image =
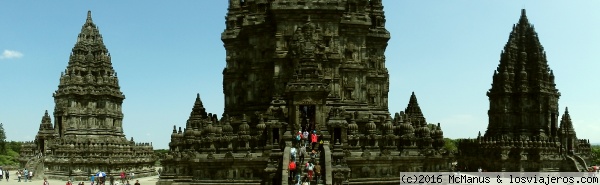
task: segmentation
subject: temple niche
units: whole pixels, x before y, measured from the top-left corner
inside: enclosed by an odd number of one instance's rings
[[[323,166],[321,184],[345,184],[352,181],[364,184],[398,183],[398,172],[415,171],[445,171],[450,169],[448,158],[450,154],[443,149],[444,143],[441,125],[427,123],[414,93],[410,97],[406,110],[390,114],[388,107],[389,77],[384,55],[390,35],[385,26],[385,17],[381,0],[325,1],[279,0],[270,1],[254,0],[246,1],[230,0],[226,21],[226,28],[221,35],[226,52],[226,66],[223,72],[224,113],[221,117],[207,112],[198,94],[190,115],[184,126],[173,126],[168,155],[161,162],[164,169],[157,184],[288,184],[288,165],[290,161],[290,148],[300,146],[292,140],[298,131],[308,131],[318,133],[320,142],[316,148],[321,154],[317,160]]]
[[[136,143],[133,138],[126,139],[123,129],[123,115],[121,106],[125,97],[120,89],[117,74],[112,66],[110,54],[104,45],[102,36],[97,27],[92,21],[91,12],[88,11],[87,17],[71,53],[67,67],[61,74],[58,89],[53,95],[55,101],[54,118],[54,125],[48,111],[44,113],[35,141],[24,144],[21,151],[20,161],[22,166],[37,173],[36,177],[45,177],[65,180],[70,177],[78,181],[84,181],[89,180],[89,176],[99,171],[105,172],[109,175],[118,176],[121,171],[129,173],[133,172],[137,178],[156,174],[154,167],[156,160],[151,143]]]
[[[576,172],[586,170],[590,163],[591,149],[589,140],[577,138],[567,107],[559,121],[558,101],[560,94],[556,87],[554,74],[548,65],[546,55],[532,24],[528,21],[525,10],[523,9],[518,23],[514,25],[504,49],[501,54],[500,62],[498,69],[494,71],[492,88],[487,92],[490,103],[488,128],[484,134],[479,133],[476,139],[463,139],[458,142],[459,153],[458,168],[463,171],[475,171],[480,168],[490,171],[510,171],[545,172],[559,171]]]

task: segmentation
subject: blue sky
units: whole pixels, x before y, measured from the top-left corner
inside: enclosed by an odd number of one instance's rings
[[[60,73],[67,67],[68,57],[89,10],[103,37],[119,77],[121,89],[126,96],[123,106],[125,135],[139,142],[153,142],[155,149],[167,148],[173,125],[184,126],[192,107],[197,92],[208,111],[220,115],[223,111],[222,70],[225,65],[225,51],[219,36],[225,27],[224,19],[227,9],[227,0],[194,1],[86,1],[0,1],[0,105],[0,120],[4,125],[8,140],[25,141],[34,139],[45,109],[51,114],[54,108],[52,93],[57,89]],[[441,123],[445,136],[451,138],[474,138],[478,131],[484,132],[487,126],[489,103],[485,93],[491,86],[493,72],[498,65],[501,51],[507,40],[513,24],[517,23],[522,8],[526,8],[528,18],[534,25],[547,54],[548,62],[556,77],[557,87],[562,95],[559,101],[561,117],[567,105],[579,138],[588,138],[593,143],[600,143],[600,97],[600,74],[596,73],[600,66],[600,1],[531,1],[462,1],[432,1],[384,0],[387,21],[386,26],[392,36],[386,51],[386,66],[390,73],[389,107],[391,112],[401,112],[407,105],[411,92],[415,92],[428,122]]]

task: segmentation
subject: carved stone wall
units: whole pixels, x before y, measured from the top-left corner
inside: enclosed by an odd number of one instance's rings
[[[303,58],[313,58],[321,80],[328,85],[329,91],[327,105],[338,104],[363,107],[365,103],[372,110],[387,110],[387,102],[389,83],[384,54],[390,35],[384,25],[385,20],[380,2],[374,1],[339,2],[335,1],[309,2],[297,1],[247,1],[242,5],[238,2],[231,2],[227,18],[227,27],[221,36],[227,52],[227,64],[224,70],[223,91],[225,95],[225,113],[231,116],[238,116],[256,111],[263,111],[268,107],[272,97],[284,95],[287,84],[298,77],[299,66]],[[309,9],[299,8],[305,6]]]

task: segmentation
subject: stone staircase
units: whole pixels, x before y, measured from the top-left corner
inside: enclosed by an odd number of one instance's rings
[[[33,179],[38,180],[39,180],[43,179],[44,175],[44,166],[43,161],[44,163],[44,157],[32,157],[26,164],[24,168],[29,170],[33,172]]]
[[[575,169],[579,172],[588,170],[587,169],[585,162],[581,159],[581,161],[576,159],[577,157],[581,158],[579,156],[569,154],[564,156],[572,162],[575,167]],[[583,163],[580,162],[583,161]]]
[[[581,165],[585,168],[583,168],[585,172],[586,170],[587,172],[587,168],[588,166],[585,161],[581,156],[575,154],[574,156],[573,154],[574,159]]]
[[[297,167],[298,171],[302,177],[307,174],[307,171],[305,170],[306,166],[305,164],[311,160],[308,150],[307,153],[303,158],[304,159],[301,164]],[[321,177],[318,183],[317,182],[316,178],[313,178],[313,181],[310,182],[310,185],[325,185],[326,183],[323,177]],[[321,170],[322,176],[325,174],[324,171],[324,165],[323,160],[319,159],[315,159],[320,161],[320,165],[322,166],[322,172]],[[285,150],[284,155],[289,155],[289,150]],[[295,183],[291,183],[288,185],[295,185]],[[323,155],[323,152],[320,154]],[[287,171],[284,173],[287,174]],[[286,168],[285,168],[286,170],[288,169]]]

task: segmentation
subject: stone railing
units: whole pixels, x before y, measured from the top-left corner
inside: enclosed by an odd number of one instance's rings
[[[283,185],[288,185],[289,170],[290,156],[291,147],[287,146],[286,146],[283,153],[282,162],[281,166],[282,164],[281,183]]]
[[[580,170],[580,168],[581,164],[573,157],[574,155],[567,154],[569,155],[565,155],[565,156],[568,160],[571,166],[574,171],[579,172]]]
[[[581,165],[585,168],[586,168],[588,167],[585,161],[581,156],[574,154],[573,153],[573,158]],[[577,169],[580,170],[582,169]],[[586,170],[588,169],[584,169]]]
[[[332,153],[329,146],[329,142],[327,141],[325,141],[323,145],[323,150],[322,152],[325,158],[325,162],[322,166],[322,173],[323,171],[326,173],[323,173],[322,178],[326,185],[329,185],[333,184],[332,177],[333,179],[332,170],[332,163],[331,165],[332,157]]]

